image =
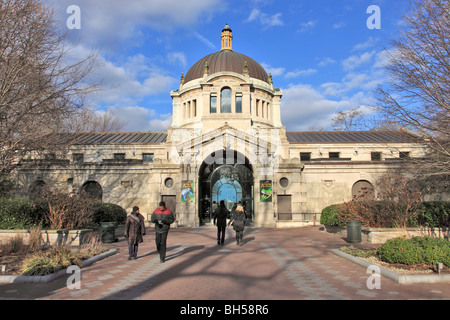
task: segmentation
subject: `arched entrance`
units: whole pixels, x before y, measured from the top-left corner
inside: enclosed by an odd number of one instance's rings
[[[213,153],[205,159],[200,168],[199,173],[199,214],[200,226],[211,222],[213,218],[212,214],[222,199],[227,207],[230,211],[237,203],[243,205],[249,221],[253,220],[254,207],[253,202],[253,193],[254,188],[253,169],[247,158],[237,151],[223,150]]]
[[[101,185],[98,182],[94,181],[88,181],[82,186],[81,190],[85,192],[89,195],[95,199],[102,201],[102,195],[103,193]]]

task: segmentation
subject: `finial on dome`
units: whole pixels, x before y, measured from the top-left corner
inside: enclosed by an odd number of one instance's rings
[[[249,69],[247,61],[245,61],[243,70],[243,74],[245,75],[249,75]]]
[[[209,67],[208,62],[205,62],[204,71],[204,75],[209,76]]]
[[[222,50],[232,50],[232,38],[233,40],[232,32],[231,28],[226,24],[222,31],[221,39],[222,45],[221,51]]]

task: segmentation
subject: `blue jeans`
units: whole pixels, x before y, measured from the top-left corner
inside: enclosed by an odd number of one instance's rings
[[[129,257],[137,257],[138,248],[138,244],[128,244],[129,253]]]

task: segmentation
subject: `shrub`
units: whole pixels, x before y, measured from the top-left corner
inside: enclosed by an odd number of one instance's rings
[[[341,220],[342,211],[345,210],[345,206],[341,204],[337,204],[335,205],[331,205],[323,209],[321,214],[320,223],[324,225],[329,227],[332,226],[345,226],[345,221],[344,224]]]
[[[411,265],[422,264],[433,265],[439,262],[443,263],[446,267],[450,267],[450,242],[444,239],[428,237],[414,237],[410,239],[400,238],[390,239],[378,249],[377,253],[381,260],[390,263],[397,263]]]
[[[52,247],[49,251],[44,253],[40,252],[33,254],[25,259],[22,266],[22,270],[21,274],[25,276],[43,276],[54,273],[60,270],[68,267],[72,265],[76,265],[81,266],[81,260],[74,251],[67,247],[63,246],[55,246],[57,247]]]
[[[118,205],[110,203],[105,203],[97,202],[94,207],[93,221],[94,227],[98,228],[102,222],[115,222],[118,224],[124,224],[126,220],[127,216],[125,209]]]
[[[44,212],[41,206],[29,199],[25,198],[0,198],[0,229],[27,229],[35,225],[39,225],[43,218]]]
[[[419,205],[419,215],[416,222],[420,225],[435,228],[450,227],[450,202],[438,201],[432,201],[430,202],[424,202]]]

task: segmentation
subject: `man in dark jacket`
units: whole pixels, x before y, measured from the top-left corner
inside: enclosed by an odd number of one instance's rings
[[[155,224],[155,237],[156,247],[158,252],[160,256],[160,262],[165,262],[166,254],[166,247],[168,232],[170,228],[170,224],[172,224],[175,220],[174,215],[170,209],[166,208],[165,202],[161,201],[158,208],[154,211],[151,217],[151,222]]]
[[[221,199],[219,207],[214,211],[214,225],[216,225],[217,225],[217,243],[218,245],[222,244],[223,246],[224,242],[225,234],[225,230],[227,225],[226,220],[229,215],[229,212],[225,205],[224,201],[222,200]],[[217,224],[216,224],[216,220],[217,220]]]

